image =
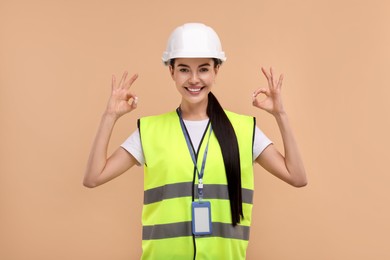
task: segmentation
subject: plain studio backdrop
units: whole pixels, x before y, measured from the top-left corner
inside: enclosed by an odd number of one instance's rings
[[[273,66],[278,73],[284,72],[283,98],[308,172],[309,185],[302,189],[292,188],[255,165],[255,205],[247,259],[282,260],[301,260],[390,259],[389,240],[390,228],[389,157],[390,133],[388,100],[390,96],[388,73],[390,66],[390,3],[386,1],[321,0],[183,1],[118,1],[51,1],[1,0],[0,5],[0,229],[0,260],[139,259],[141,252],[141,213],[143,197],[143,168],[138,167],[96,190],[82,187],[82,179],[91,144],[110,93],[111,75],[121,76],[124,70],[140,75],[133,88],[140,98],[138,109],[122,118],[115,127],[109,152],[119,146],[136,127],[136,118],[175,109],[181,100],[160,58],[169,35],[175,27],[186,22],[202,22],[211,26],[218,32],[228,59],[221,69],[214,92],[226,109],[255,116],[260,127],[274,142],[279,149],[283,148],[275,120],[268,114],[251,106],[251,95],[256,88],[267,86],[259,68]]]

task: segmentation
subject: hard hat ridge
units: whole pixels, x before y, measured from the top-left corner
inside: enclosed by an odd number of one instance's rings
[[[166,51],[163,53],[162,60],[166,66],[172,58],[215,58],[225,62],[226,59],[225,54],[222,50],[220,39],[217,34],[212,28],[201,23],[187,23],[176,28],[171,34],[168,40]]]

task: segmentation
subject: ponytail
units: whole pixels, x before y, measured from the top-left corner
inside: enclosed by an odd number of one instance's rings
[[[228,186],[228,191],[230,202],[232,221],[232,225],[235,226],[240,222],[240,216],[243,217],[242,202],[241,173],[239,151],[238,143],[236,135],[232,125],[222,107],[214,95],[210,92],[208,95],[208,101],[207,114],[209,118],[215,135],[220,145],[224,162]]]

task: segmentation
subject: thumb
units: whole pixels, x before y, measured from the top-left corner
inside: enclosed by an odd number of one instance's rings
[[[138,98],[136,95],[133,99],[132,104],[131,102],[131,106],[133,109],[137,108],[138,102]]]

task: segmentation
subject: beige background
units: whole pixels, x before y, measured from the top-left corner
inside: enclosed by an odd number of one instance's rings
[[[110,150],[114,149],[135,129],[137,117],[174,109],[179,104],[179,97],[160,58],[169,34],[176,26],[188,21],[201,21],[214,27],[221,37],[228,59],[220,72],[215,92],[225,107],[238,112],[257,116],[260,128],[283,149],[276,124],[270,115],[251,107],[251,91],[266,84],[259,70],[260,66],[274,66],[277,71],[285,74],[283,95],[304,159],[309,177],[309,186],[300,190],[288,186],[256,166],[256,184],[254,219],[247,259],[284,260],[301,260],[390,259],[389,241],[390,227],[389,190],[389,109],[387,105],[390,94],[388,79],[390,64],[390,4],[386,1],[321,0],[203,1],[53,1],[1,0],[0,5],[0,232],[0,260],[48,259],[138,259],[141,251],[142,168],[138,168],[103,186],[92,190],[83,187],[81,182],[90,146],[109,95],[111,74],[120,75],[125,69],[141,75],[134,88],[140,99],[139,109],[124,117],[115,127]]]

